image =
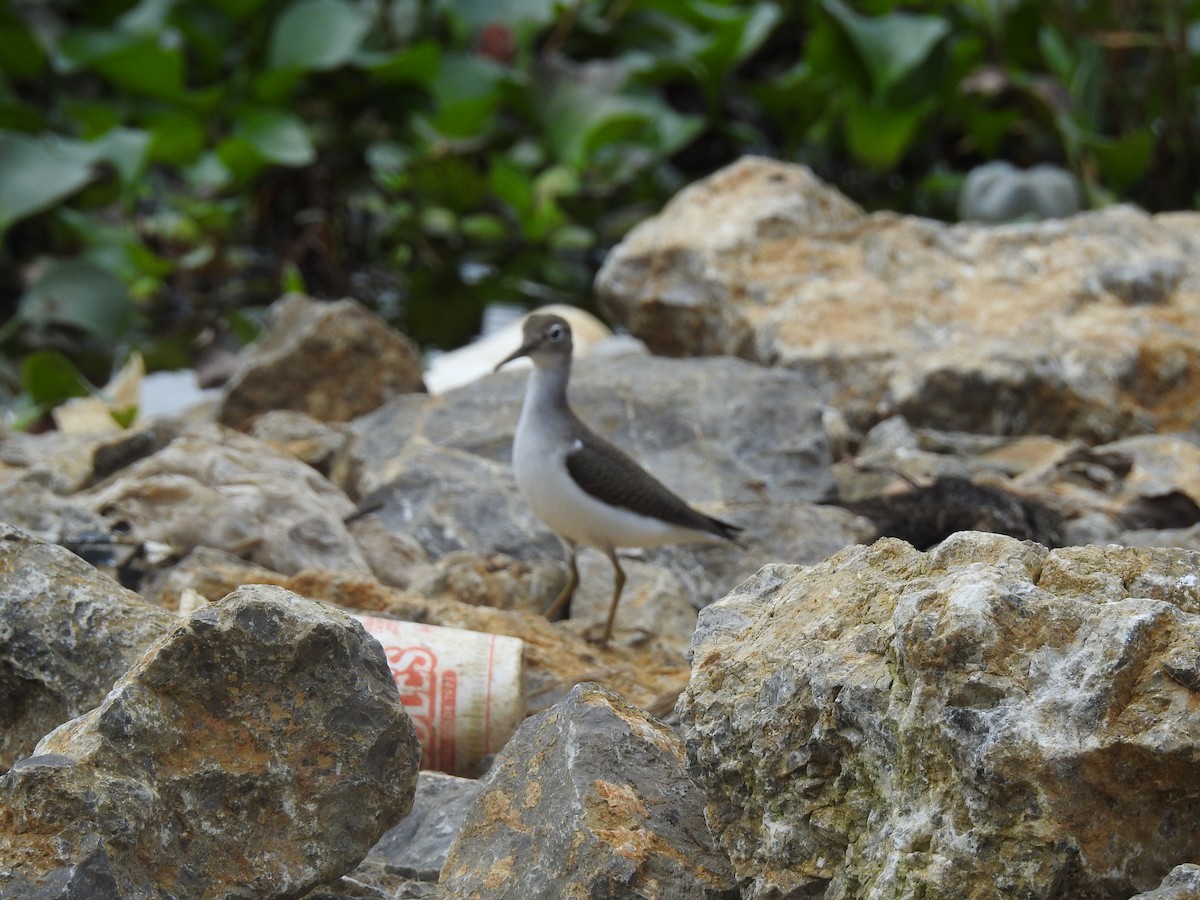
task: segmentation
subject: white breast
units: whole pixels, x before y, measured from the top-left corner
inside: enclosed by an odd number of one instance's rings
[[[606,505],[581,489],[570,476],[565,461],[567,454],[580,446],[565,436],[556,436],[554,428],[532,426],[528,403],[523,411],[514,442],[513,463],[518,488],[537,516],[557,534],[571,541],[605,550],[620,547],[649,547],[686,540],[711,539],[710,535],[666,523],[619,508]]]

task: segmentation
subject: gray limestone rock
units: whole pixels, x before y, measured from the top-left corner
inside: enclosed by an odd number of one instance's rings
[[[89,540],[97,541],[109,538],[110,526],[105,519],[81,503],[58,494],[33,480],[19,479],[6,485],[0,495],[0,520],[22,530],[38,540],[65,545]]]
[[[576,412],[597,432],[622,447],[678,493],[692,501],[719,506],[770,498],[783,502],[820,500],[830,488],[827,441],[821,417],[821,404],[813,386],[797,373],[769,370],[734,359],[674,360],[630,354],[616,359],[584,359],[574,366],[570,396]],[[435,398],[404,397],[353,423],[355,441],[334,476],[350,494],[364,497],[389,484],[406,469],[402,456],[409,444],[453,450],[507,467],[527,377],[526,373],[503,373]]]
[[[159,638],[175,620],[172,614],[143,600],[62,547],[38,541],[10,526],[0,524],[0,770],[31,751],[39,739],[56,726],[97,706],[115,682],[150,644]]]
[[[336,881],[307,895],[305,900],[402,900],[437,896],[440,871],[469,808],[481,791],[480,781],[432,771],[422,771],[419,775],[411,812],[398,824],[389,829],[355,869]]]
[[[643,557],[678,574],[691,604],[703,607],[772,558],[812,562],[872,533],[869,525],[846,511],[814,504],[832,489],[828,444],[819,399],[801,374],[769,369],[732,359],[673,360],[628,353],[616,359],[584,359],[575,366],[570,394],[577,413],[594,429],[624,449],[679,494],[706,511],[746,527],[741,546],[700,544],[658,548]],[[403,397],[350,424],[355,436],[334,469],[334,479],[392,531],[413,536],[434,560],[461,549],[483,554],[500,553],[520,559],[563,559],[560,545],[518,494],[510,467],[511,444],[527,375],[503,373],[436,397]],[[632,579],[627,591],[640,590]]]
[[[353,867],[384,832],[408,811],[416,784],[419,747],[379,645],[349,616],[274,586],[247,586],[183,619],[139,658],[98,707],[52,731],[0,783],[0,897],[296,897]]]
[[[702,614],[693,646],[692,679],[678,705],[692,772],[708,796],[708,821],[733,862],[746,898],[791,896],[919,898],[1004,896],[1061,900],[1121,899],[1154,887],[1179,861],[1200,858],[1200,813],[1192,799],[1200,789],[1200,723],[1195,714],[1200,665],[1200,555],[1183,551],[1085,547],[1056,550],[984,533],[960,533],[926,554],[893,539],[847,549],[814,567],[770,566]]]
[[[383,835],[359,866],[347,876],[356,882],[368,885],[390,897],[413,883],[436,884],[445,860],[470,808],[482,790],[481,781],[430,771],[422,771],[419,776],[412,808],[407,816]]]
[[[464,822],[443,869],[441,887],[446,897],[528,898],[533,897],[618,897],[699,898],[736,897],[726,859],[711,843],[702,812],[704,799],[685,772],[682,743],[671,729],[594,684],[580,684],[557,706],[526,721],[498,756]]]
[[[252,436],[326,474],[333,460],[346,441],[345,426],[338,422],[330,423],[320,421],[301,411],[281,409],[268,411],[255,418],[248,431]]]

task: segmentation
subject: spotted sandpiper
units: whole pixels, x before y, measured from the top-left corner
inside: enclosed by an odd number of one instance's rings
[[[563,546],[569,568],[567,584],[545,611],[553,619],[567,609],[579,581],[576,559],[579,544],[596,548],[606,555],[614,569],[614,590],[601,645],[608,643],[625,578],[615,552],[619,547],[650,547],[685,541],[734,540],[740,528],[697,511],[637,464],[632,458],[590,430],[574,413],[568,404],[567,393],[573,345],[569,323],[557,315],[535,314],[526,318],[521,346],[497,366],[497,370],[514,359],[527,356],[534,362],[514,439],[513,464],[518,488],[537,516],[555,533]]]

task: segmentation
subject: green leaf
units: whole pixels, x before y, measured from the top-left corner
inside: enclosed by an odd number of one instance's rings
[[[237,127],[238,134],[252,145],[264,160],[286,166],[303,166],[311,164],[317,157],[306,125],[298,116],[284,109],[263,109],[251,109],[238,118]]]
[[[271,104],[280,104],[289,102],[304,77],[304,70],[289,68],[287,69],[267,69],[256,74],[253,81],[253,95],[264,102]]]
[[[22,19],[6,5],[0,11],[0,70],[15,79],[30,79],[39,75],[45,67],[45,57],[41,47]]]
[[[112,342],[124,336],[132,322],[133,312],[132,303],[122,282],[111,272],[91,262],[83,260],[67,260],[53,262],[20,300],[20,312],[30,323],[70,325]]]
[[[369,17],[358,7],[342,0],[297,0],[276,20],[271,34],[268,55],[270,67],[280,69],[327,70],[339,67],[351,59],[358,50],[371,25]]]
[[[704,82],[709,91],[717,90],[739,65],[758,49],[781,19],[781,12],[774,3],[758,3],[745,10],[731,8],[714,17],[709,28],[705,29],[707,38],[706,45],[695,55],[705,69]]]
[[[486,213],[475,213],[463,217],[460,223],[460,229],[463,235],[471,240],[486,244],[503,242],[509,235],[509,226],[499,217]]]
[[[842,27],[868,71],[876,95],[882,95],[909,75],[925,62],[938,44],[950,32],[949,22],[943,18],[905,13],[893,13],[876,17],[867,17],[854,12],[838,0],[823,0],[824,8]]]
[[[109,407],[109,414],[117,425],[123,429],[127,429],[131,427],[137,416],[139,409],[137,405],[125,407]]]
[[[368,145],[364,153],[365,159],[373,173],[379,176],[393,176],[404,172],[412,160],[412,153],[410,149],[398,142],[389,140],[381,140]]]
[[[169,16],[178,0],[142,0],[138,4],[120,16],[116,23],[118,29],[124,32],[145,35],[154,35],[163,30]]]
[[[669,156],[692,142],[704,130],[704,122],[700,117],[679,114],[665,107],[663,112],[656,116],[655,121],[659,137],[659,156]]]
[[[430,206],[421,210],[419,215],[421,228],[425,233],[434,237],[450,238],[458,232],[458,221],[454,211],[444,207]]]
[[[123,111],[117,108],[116,102],[94,98],[86,100],[65,97],[60,101],[62,113],[71,124],[77,138],[87,141],[94,139],[121,125],[124,117]]]
[[[73,194],[93,179],[94,174],[90,159],[79,151],[82,146],[79,142],[63,140],[55,141],[39,139],[11,133],[0,133],[0,235],[16,221],[47,209]]]
[[[145,37],[114,31],[95,29],[78,29],[69,33],[58,45],[57,67],[68,73],[91,67],[118,87],[135,94],[169,100],[179,100],[186,96],[184,88],[184,60],[182,50],[165,46],[155,36]]]
[[[500,83],[504,73],[498,65],[484,58],[459,54],[445,54],[430,86],[436,103],[435,114],[427,123],[440,136],[459,140],[479,138],[489,130],[496,110],[501,100]]]
[[[548,243],[553,250],[559,252],[567,252],[588,250],[596,244],[596,236],[592,230],[580,225],[565,225],[556,229],[550,234]]]
[[[816,92],[823,96],[833,95],[851,88],[866,95],[871,92],[872,86],[870,75],[845,31],[834,18],[821,16],[815,19],[805,47],[804,60],[808,93]]]
[[[24,390],[37,406],[44,411],[59,405],[71,398],[88,396],[94,391],[92,387],[68,358],[58,350],[41,350],[30,354],[23,360],[21,370],[21,383]]]
[[[130,265],[138,274],[156,279],[161,279],[172,273],[176,268],[175,260],[156,253],[137,240],[128,240],[125,245],[126,256]]]
[[[235,179],[235,174],[220,156],[220,145],[213,151],[203,152],[197,160],[186,168],[187,181],[195,190],[205,193],[215,193],[228,187]]]
[[[1038,30],[1037,37],[1038,46],[1042,56],[1051,72],[1064,82],[1069,81],[1076,65],[1076,61],[1067,44],[1059,32],[1049,24],[1045,24]]]
[[[182,165],[194,161],[205,148],[205,135],[204,126],[200,118],[181,109],[176,108],[166,111],[152,119],[150,123],[150,143],[147,151],[150,160],[176,165]]]
[[[47,129],[46,120],[43,111],[29,105],[8,97],[8,101],[0,98],[0,132],[10,131],[29,134],[35,134]]]
[[[360,52],[354,60],[357,64],[370,72],[373,78],[379,82],[388,84],[407,83],[423,85],[431,84],[440,70],[442,51],[435,41],[422,41],[395,53],[374,53]]]
[[[26,392],[22,392],[13,398],[12,404],[5,404],[4,415],[4,420],[15,431],[22,432],[28,430],[41,422],[46,414],[47,410],[35,404]]]
[[[165,48],[147,39],[111,55],[98,63],[95,68],[115,85],[132,93],[167,100],[180,100],[185,96],[184,83],[184,60],[181,50]]]
[[[920,125],[932,107],[931,102],[906,109],[893,109],[876,105],[860,104],[852,105],[846,114],[845,129],[847,144],[851,152],[860,163],[880,171],[893,170],[908,148]]]
[[[64,73],[70,74],[91,66],[108,57],[139,42],[137,36],[104,29],[81,27],[68,31],[56,45],[54,58],[55,68]]]
[[[454,14],[475,30],[496,22],[504,22],[508,23],[525,22],[541,26],[548,24],[553,21],[558,0],[454,0],[450,2],[443,1],[442,6],[453,9]]]
[[[203,177],[211,177],[219,179],[222,174],[233,177],[238,182],[244,184],[248,182],[264,168],[266,162],[256,146],[247,138],[239,136],[232,136],[219,142],[215,150],[215,156],[224,169],[211,169],[211,161],[202,160],[200,172]]]
[[[263,4],[264,0],[209,0],[213,5],[219,8],[229,17],[235,19],[241,19],[254,12]]]
[[[1154,137],[1147,128],[1131,133],[1119,139],[1107,139],[1096,136],[1085,137],[1085,142],[1099,164],[1102,182],[1119,195],[1140,179],[1150,167],[1154,153]]]
[[[144,171],[151,135],[146,131],[119,127],[111,130],[97,140],[89,143],[98,157],[111,163],[117,171],[122,182],[126,185],[136,182]]]
[[[972,106],[965,110],[964,117],[966,130],[984,157],[989,159],[997,157],[1002,140],[1019,127],[1021,120],[1021,110],[1011,106],[994,109],[982,106]]]
[[[492,159],[488,175],[488,182],[492,194],[511,209],[518,221],[524,221],[531,211],[533,203],[533,188],[531,175],[522,168],[503,157],[497,156]]]
[[[512,31],[518,45],[523,45],[561,14],[561,0],[444,0],[440,5],[455,18],[465,34],[475,35],[488,26],[502,25]]]
[[[608,93],[587,85],[564,84],[559,86],[543,113],[546,138],[556,157],[571,168],[581,169],[603,148],[625,143],[637,144],[659,156],[669,155],[687,144],[701,131],[704,122],[698,117],[681,115],[654,98]]]
[[[302,272],[296,262],[289,260],[283,264],[281,272],[281,282],[280,289],[282,294],[296,293],[304,294],[308,292]]]

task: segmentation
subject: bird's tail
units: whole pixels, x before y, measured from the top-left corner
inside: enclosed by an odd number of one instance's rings
[[[743,527],[710,516],[706,517],[709,524],[711,533],[718,537],[728,540],[734,543],[738,543],[738,535],[744,530]]]

